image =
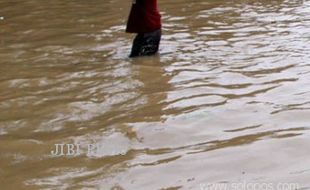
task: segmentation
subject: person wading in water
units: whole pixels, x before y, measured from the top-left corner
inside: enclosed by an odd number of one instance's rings
[[[126,31],[128,33],[137,33],[136,37],[134,38],[131,52],[129,57],[135,57],[140,56],[153,55],[158,52],[159,45],[161,38],[161,16],[158,10],[157,5],[157,0],[133,0],[131,9],[127,24]]]

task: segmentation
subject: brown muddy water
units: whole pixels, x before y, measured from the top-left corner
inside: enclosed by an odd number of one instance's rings
[[[141,190],[210,189],[216,184],[246,184],[239,190],[248,189],[265,190],[263,184],[271,183],[275,189],[288,190],[288,186],[280,188],[279,184],[298,184],[298,189],[310,189],[310,2],[298,0],[249,1],[197,0],[159,0],[163,23],[163,36],[159,55],[134,59],[127,58],[134,35],[123,33],[131,2],[127,0],[93,0],[89,1],[73,0],[1,0],[0,5],[0,185],[0,190],[76,190],[110,189]],[[82,154],[53,156],[51,151],[55,149],[55,144],[75,144],[82,144]],[[87,144],[101,144],[96,154],[87,154]]]

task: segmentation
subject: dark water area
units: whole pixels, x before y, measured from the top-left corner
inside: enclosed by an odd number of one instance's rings
[[[13,189],[76,190],[110,189],[143,190],[208,189],[205,184],[219,184],[248,183],[257,184],[270,183],[274,184],[287,183],[298,184],[300,190],[310,189],[310,44],[310,2],[299,0],[249,1],[236,0],[232,1],[212,0],[199,1],[189,0],[159,0],[159,8],[162,14],[163,32],[159,55],[134,59],[128,59],[133,36],[124,32],[131,1],[121,0],[94,0],[90,1],[70,0],[1,0],[0,5],[0,189],[9,190]],[[50,155],[55,144],[69,144],[76,143],[85,144],[99,143],[103,146],[96,155],[56,156]]]

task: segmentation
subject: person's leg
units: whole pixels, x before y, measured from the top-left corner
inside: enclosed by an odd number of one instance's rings
[[[138,34],[135,38],[133,42],[133,44],[131,52],[130,57],[142,56],[153,55],[157,53],[158,51],[161,38],[161,31],[160,29],[153,32],[142,34]]]
[[[153,32],[144,34],[144,38],[143,45],[140,52],[140,55],[153,55],[157,53],[158,51],[161,38],[161,31],[160,29]]]

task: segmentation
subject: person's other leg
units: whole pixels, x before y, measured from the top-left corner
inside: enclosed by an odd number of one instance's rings
[[[144,34],[137,34],[133,41],[133,43],[130,55],[128,56],[131,57],[135,57],[140,55],[141,49],[143,45],[144,41]]]

